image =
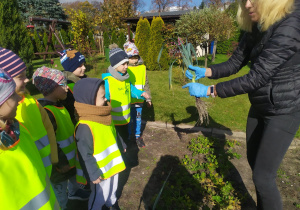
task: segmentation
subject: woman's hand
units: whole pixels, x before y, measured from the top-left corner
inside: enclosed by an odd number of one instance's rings
[[[191,80],[192,78],[193,80],[193,74],[189,72],[191,71],[194,71],[196,75],[195,81],[196,80],[197,80],[201,78],[204,78],[205,76],[206,68],[201,68],[197,66],[195,66],[189,65],[188,67],[188,71],[187,69],[185,74],[187,78]]]
[[[191,74],[189,71],[190,70],[195,72],[196,76],[195,80],[197,80],[201,78],[208,77],[210,77],[212,75],[211,70],[210,68],[201,68],[197,66],[190,65],[189,64],[188,69],[185,74],[188,79],[192,80],[193,78],[192,72]]]
[[[210,93],[209,88],[211,86],[206,86],[202,84],[198,83],[189,83],[185,85],[181,88],[185,88],[187,87],[189,88],[189,92],[191,96],[200,97],[207,97],[205,98],[209,97]]]

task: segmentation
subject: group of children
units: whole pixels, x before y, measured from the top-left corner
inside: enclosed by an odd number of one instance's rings
[[[123,159],[129,142],[131,138],[131,131],[135,129],[135,141],[140,148],[145,146],[141,133],[141,122],[142,106],[146,98],[147,105],[151,107],[151,100],[149,87],[146,75],[146,67],[140,64],[138,51],[134,43],[127,42],[124,46],[125,51],[117,47],[110,50],[109,57],[110,65],[106,73],[102,74],[102,79],[85,77],[85,56],[75,50],[63,50],[60,61],[65,71],[57,70],[43,66],[35,71],[32,78],[33,83],[44,97],[37,100],[30,96],[25,87],[28,80],[26,76],[26,67],[23,61],[10,50],[0,48],[0,182],[1,186],[0,192],[4,197],[4,201],[0,205],[1,209],[66,209],[68,199],[88,200],[89,209],[100,209],[104,206],[113,209],[118,209],[116,193],[118,182],[118,174],[127,168]]]

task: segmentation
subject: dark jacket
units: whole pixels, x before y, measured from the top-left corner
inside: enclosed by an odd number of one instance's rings
[[[58,143],[57,145],[58,151],[58,162],[57,164],[53,166],[51,175],[50,180],[54,183],[59,183],[63,181],[67,180],[76,174],[76,169],[75,167],[65,173],[59,173],[55,168],[61,169],[64,166],[69,164],[68,160],[66,156],[60,147]],[[43,99],[38,99],[39,103],[44,107],[48,105],[54,105],[52,106],[62,107],[63,105],[59,102],[55,103],[44,99],[42,98]],[[55,132],[56,134],[57,126],[56,121],[54,115],[47,109],[45,109],[53,126]]]
[[[236,78],[229,81],[218,83],[216,89],[219,97],[224,98],[242,94],[248,93],[249,99],[253,107],[258,111],[264,114],[269,115],[286,114],[295,112],[300,110],[300,14],[300,3],[296,0],[295,3],[296,7],[295,11],[273,25],[265,32],[261,33],[255,25],[251,33],[245,33],[237,48],[230,59],[224,63],[211,66],[212,72],[212,79],[222,78],[236,73],[250,61],[251,64],[249,73],[241,77]]]
[[[76,115],[74,105],[75,100],[73,94],[71,90],[70,89],[67,93],[67,97],[66,99],[61,101],[61,102],[63,105],[68,111],[70,115],[72,121],[75,126],[77,122]],[[73,83],[77,83],[76,82],[83,78],[84,78],[88,77],[85,75],[82,77],[78,77],[71,72],[67,71],[63,71],[65,78],[66,76],[67,84]]]

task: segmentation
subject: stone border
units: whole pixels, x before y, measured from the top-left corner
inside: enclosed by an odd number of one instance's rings
[[[145,122],[147,121],[142,121],[142,123],[153,128],[160,128],[176,130],[180,129],[184,132],[189,132],[189,131],[202,134],[205,133],[209,133],[214,137],[224,137],[224,135],[226,139],[234,139],[238,141],[245,141],[246,137],[246,136],[245,132],[234,131],[218,129],[216,128],[212,128],[196,127],[186,124],[173,125],[173,124],[167,122],[155,121],[151,121]],[[300,139],[294,138],[294,139],[289,148],[290,149],[295,149],[300,147]]]

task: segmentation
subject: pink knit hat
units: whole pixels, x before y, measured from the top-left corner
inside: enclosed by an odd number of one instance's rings
[[[32,79],[33,77],[33,82],[39,91],[45,96],[46,96],[53,92],[55,88],[61,84],[66,84],[66,79],[61,71],[43,66],[43,67],[37,69],[34,73]]]
[[[26,70],[26,66],[24,62],[22,61],[20,57],[10,50],[0,47],[0,68],[1,68],[7,72],[11,77],[14,77]]]
[[[2,105],[15,91],[16,85],[14,81],[10,76],[10,75],[5,72],[5,71],[0,68],[0,105]]]

